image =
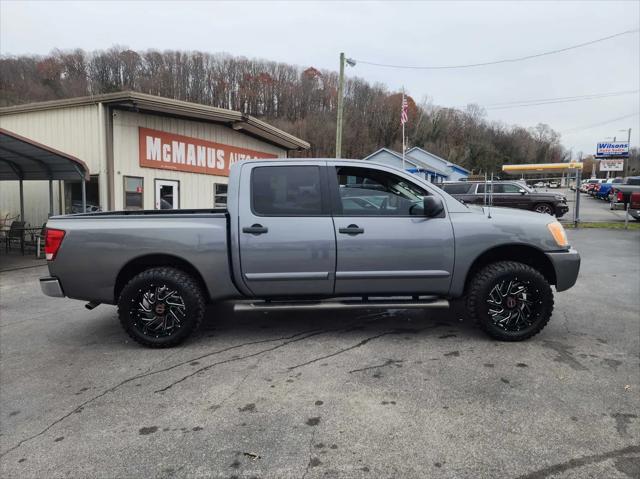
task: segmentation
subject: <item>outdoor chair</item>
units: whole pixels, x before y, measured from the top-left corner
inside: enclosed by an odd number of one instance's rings
[[[46,229],[46,223],[44,223],[40,231],[30,230],[32,231],[27,238],[26,234],[24,241],[25,247],[33,247],[35,250],[35,254],[36,258],[40,258],[41,254],[42,247],[44,246],[44,241]]]
[[[11,248],[11,244],[16,242],[20,244],[21,249],[24,255],[24,235],[25,221],[13,221],[9,229],[6,233],[4,238],[5,244],[5,250],[8,254]]]

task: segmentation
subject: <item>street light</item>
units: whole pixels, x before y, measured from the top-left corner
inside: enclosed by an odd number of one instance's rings
[[[629,156],[630,154],[630,147],[631,127],[626,130],[622,129],[617,131],[622,132],[627,131],[628,135],[627,146],[628,150],[628,154]],[[629,157],[628,155],[627,160],[623,163],[625,164],[624,169],[624,177],[628,176],[628,169]]]
[[[336,141],[336,150],[335,154],[336,158],[341,158],[342,142],[343,105],[344,77],[344,71],[345,63],[349,66],[353,67],[356,65],[356,61],[350,58],[345,58],[345,54],[341,51],[340,56],[340,67],[338,91],[337,112]]]

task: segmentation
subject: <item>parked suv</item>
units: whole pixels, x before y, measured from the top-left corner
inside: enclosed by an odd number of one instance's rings
[[[560,217],[567,213],[568,209],[566,197],[560,193],[539,192],[517,182],[499,181],[501,182],[493,182],[493,193],[491,189],[492,183],[476,182],[452,182],[439,184],[445,191],[464,203],[484,205],[491,201],[492,206],[508,207],[529,210],[552,215]]]

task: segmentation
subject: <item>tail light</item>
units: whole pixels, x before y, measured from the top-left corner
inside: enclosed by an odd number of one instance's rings
[[[63,240],[65,234],[64,230],[53,229],[47,228],[45,234],[45,253],[46,259],[50,261],[54,260]]]
[[[624,198],[623,197],[623,193],[620,191],[618,191],[617,194],[617,202],[623,202]]]

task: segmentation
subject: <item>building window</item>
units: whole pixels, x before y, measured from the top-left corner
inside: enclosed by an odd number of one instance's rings
[[[143,178],[137,177],[124,176],[124,210],[139,210],[143,209]]]
[[[214,208],[226,208],[227,204],[227,191],[228,185],[226,184],[215,183],[213,186],[214,200]]]

